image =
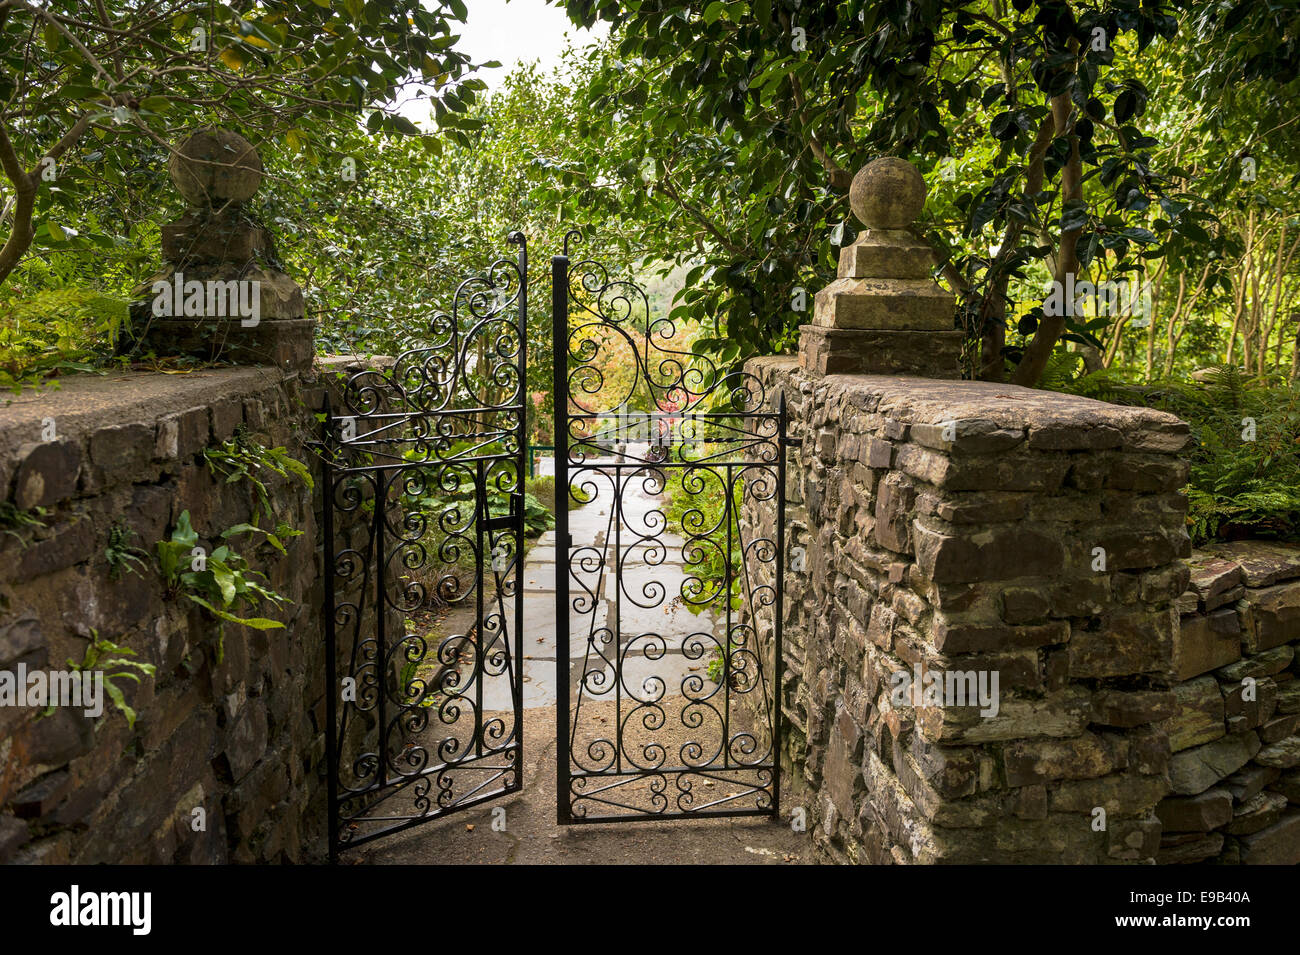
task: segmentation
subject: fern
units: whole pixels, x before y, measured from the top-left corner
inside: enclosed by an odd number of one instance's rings
[[[1193,542],[1199,544],[1215,538],[1246,536],[1300,538],[1300,395],[1282,379],[1256,379],[1235,366],[1208,369],[1200,381],[1159,381],[1141,386],[1125,380],[1121,369],[1108,369],[1057,385],[1060,390],[1113,403],[1151,407],[1173,413],[1189,423],[1194,441],[1190,454],[1188,525]]]
[[[87,289],[65,288],[40,291],[22,300],[0,304],[0,385],[18,393],[62,372],[91,370],[105,363],[129,319],[128,303],[123,299]]]

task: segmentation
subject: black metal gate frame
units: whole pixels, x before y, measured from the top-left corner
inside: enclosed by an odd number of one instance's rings
[[[387,371],[367,370],[354,374],[343,387],[341,415],[332,408],[327,388],[318,452],[322,460],[329,848],[331,862],[339,852],[522,789],[523,481],[526,473],[527,245],[517,231],[507,241],[519,247],[517,261],[497,260],[483,277],[467,280],[457,290],[450,313],[435,315],[429,326],[433,344],[407,350]],[[472,486],[472,517],[463,521],[458,503],[448,504],[437,517],[446,534],[438,556],[456,558],[464,546],[476,556],[473,590],[442,594],[455,600],[475,595],[474,630],[442,638],[435,653],[441,668],[433,681],[414,678],[390,688],[391,666],[427,662],[430,648],[419,634],[389,634],[389,616],[423,605],[427,588],[411,577],[430,557],[423,542],[428,516],[403,513],[395,525],[386,506],[392,495],[419,493],[435,481],[443,491],[459,491],[463,479]],[[514,387],[501,403],[456,401],[467,393],[471,341],[491,334],[488,370],[496,384]],[[484,720],[483,682],[489,676],[509,679],[514,725]],[[337,548],[338,518],[363,512],[366,499],[373,503],[365,546]],[[432,755],[421,738],[437,700],[436,716],[451,733],[467,714],[473,725],[441,741]],[[352,639],[347,673],[355,682],[355,701],[343,701],[339,669],[339,630],[350,631]],[[490,484],[510,495],[509,514],[492,515],[487,498]],[[363,729],[356,754],[343,752],[361,720],[373,720],[373,728]],[[466,652],[473,657],[473,674],[463,687],[457,665]],[[495,608],[486,606],[485,566],[492,568]],[[502,598],[514,595],[513,622],[507,619]],[[454,451],[453,440],[470,442],[468,451]],[[364,631],[368,613],[373,614],[373,637]],[[469,329],[461,331],[462,307],[468,314]],[[488,565],[489,553],[509,560]],[[338,583],[353,587],[341,595]],[[345,756],[350,781],[343,778]]]
[[[586,423],[609,415],[573,411],[570,359],[575,357],[570,327],[570,262],[568,247],[572,232],[566,237],[564,253],[552,259],[552,294],[555,418],[557,688],[557,820],[561,825],[709,817],[779,816],[782,727],[779,680],[782,660],[784,520],[787,438],[784,394],[777,396],[776,409],[770,412],[761,384],[744,372],[703,377],[698,392],[683,384],[691,373],[674,358],[660,364],[682,372],[673,382],[651,382],[651,321],[646,300],[646,352],[638,355],[638,372],[652,388],[676,390],[689,396],[688,407],[697,407],[718,389],[731,388],[738,408],[729,412],[692,412],[692,423],[747,438],[739,460],[724,455],[672,462],[670,451],[657,460],[631,459],[585,466],[583,441],[571,442],[574,421],[583,434]],[[724,490],[730,502],[734,480],[751,467],[775,471],[775,485],[762,500],[773,500],[776,541],[755,539],[741,546],[741,572],[748,576],[747,564],[755,545],[767,545],[773,580],[769,602],[772,607],[772,674],[763,678],[761,658],[749,647],[742,651],[751,659],[767,705],[769,748],[757,762],[732,757],[756,741],[750,733],[732,736],[732,685],[743,659],[730,638],[737,632],[730,597],[734,569],[731,565],[732,503],[727,506],[726,577],[721,592],[726,609],[725,647],[721,648],[723,660],[720,765],[715,759],[686,761],[686,752],[703,752],[693,740],[682,747],[680,765],[624,760],[625,743],[621,696],[618,700],[613,740],[599,740],[610,757],[610,766],[593,770],[575,769],[577,706],[570,710],[570,619],[572,546],[566,502],[572,479],[586,471],[614,471],[611,526],[619,530],[623,481],[644,472],[680,472],[683,477],[702,470],[725,473]],[[740,770],[757,777],[749,788],[696,806],[692,782],[746,786],[721,774]],[[645,292],[630,282],[608,281],[608,271],[588,259],[582,289],[599,299],[610,287],[619,287],[618,296]],[[610,794],[636,780],[650,780],[650,805],[629,805]],[[621,621],[615,620],[611,641],[615,652],[615,687],[621,689],[623,663]],[[622,556],[619,541],[614,543],[615,586],[621,589]],[[677,779],[676,811],[669,808],[668,776]],[[598,308],[587,308],[599,324],[618,325]],[[592,813],[586,807],[590,802],[623,811]],[[728,805],[752,797],[753,808]],[[651,717],[660,729],[665,718],[661,711]],[[685,707],[679,715],[683,726],[691,725]],[[580,706],[586,674],[577,691]],[[754,625],[750,639],[757,643],[758,631]],[[738,417],[747,424],[736,429]],[[754,552],[763,560],[762,546]]]
[[[433,316],[427,343],[403,353],[389,370],[366,369],[348,378],[336,412],[327,392],[317,450],[322,462],[329,848],[331,862],[342,851],[487,802],[523,788],[523,477],[530,472],[527,439],[527,352],[528,256],[525,238],[516,231],[507,240],[518,247],[517,260],[497,259],[483,276],[460,284],[449,312]],[[760,606],[772,607],[772,673],[765,678],[760,657],[745,649],[752,665],[733,649],[731,530],[733,517],[728,506],[724,695],[723,760],[605,772],[574,772],[570,764],[573,727],[569,704],[569,526],[567,500],[572,473],[582,470],[581,442],[570,442],[570,423],[585,416],[569,409],[570,233],[551,263],[556,453],[557,817],[562,824],[710,817],[779,816],[784,526],[787,415],[783,394],[771,412],[761,385],[745,372],[717,377],[706,390],[691,392],[694,406],[721,387],[746,396],[731,412],[692,412],[692,420],[729,434],[745,454],[676,461],[666,458],[586,465],[629,474],[707,469],[725,475],[726,495],[748,468],[772,474],[759,501],[772,501],[776,540],[752,539],[743,549],[739,570],[747,575],[751,548],[773,569]],[[390,519],[389,499],[424,489],[431,480],[457,491],[464,476],[472,488],[473,518],[464,522],[451,504],[438,517],[451,517],[449,535],[475,555],[475,585],[457,598],[475,594],[475,630],[441,639],[435,656],[442,668],[433,680],[390,684],[390,670],[399,658],[409,664],[426,663],[430,648],[419,634],[389,634],[389,613],[402,614],[422,604],[428,592],[408,575],[422,568],[427,517],[402,513],[399,527]],[[501,402],[456,402],[466,386],[469,341],[496,325],[498,334],[488,352],[498,383],[514,381],[514,391]],[[757,741],[748,731],[731,737],[731,689],[734,678],[755,679],[767,705],[769,747],[751,760]],[[484,721],[483,680],[503,676],[509,680],[514,725]],[[697,806],[686,776],[736,785],[724,772],[754,773],[746,791]],[[615,777],[651,780],[655,804],[638,808],[598,797],[625,784]],[[469,710],[469,736],[440,740],[435,759],[420,740],[438,698],[437,715],[444,727],[455,727]],[[341,519],[364,514],[366,500],[373,501],[365,545],[337,547]],[[602,815],[573,811],[572,787],[590,780],[604,787],[581,795],[629,811]],[[339,666],[340,633],[352,635],[346,674],[356,680],[356,701],[342,700]],[[487,606],[485,565],[505,545],[509,561],[492,567],[494,610]],[[493,515],[487,498],[492,484],[511,495],[509,514]],[[668,811],[664,773],[678,773],[677,811]],[[473,671],[465,687],[455,665],[463,651],[472,651]],[[460,332],[461,306],[470,314],[470,329]],[[453,451],[453,438],[471,440],[469,450]],[[513,596],[514,605],[508,621],[502,599]],[[373,638],[365,631],[368,613],[373,615]],[[728,805],[751,796],[753,807]],[[651,382],[647,355],[640,371]],[[506,423],[490,427],[494,415]]]

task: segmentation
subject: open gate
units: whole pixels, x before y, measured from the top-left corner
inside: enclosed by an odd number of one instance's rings
[[[527,251],[523,235],[514,232],[508,240],[519,247],[516,260],[498,259],[483,276],[462,282],[448,311],[432,317],[426,342],[404,353],[388,369],[359,371],[346,380],[336,407],[326,398],[318,451],[322,456],[330,854],[476,805],[522,788],[522,603],[519,599],[523,563],[526,389]],[[434,594],[443,603],[474,607],[473,624],[432,644],[407,622]]]
[[[552,259],[552,291],[556,466],[557,767],[558,821],[563,824],[711,816],[777,815],[779,810],[780,696],[778,689],[783,595],[780,555],[784,552],[785,410],[781,397],[773,409],[754,375],[726,371],[693,354],[669,317],[655,317],[644,289],[591,260],[569,263],[569,233],[563,254]],[[569,515],[563,497],[586,504]]]
[[[692,354],[670,319],[654,316],[645,290],[591,260],[569,263],[570,234],[552,263],[556,492],[555,573],[557,816],[561,824],[714,816],[775,816],[779,813],[780,692],[786,448],[784,399],[770,402],[759,380]],[[522,789],[523,676],[528,260],[524,237],[510,234],[519,254],[460,284],[449,312],[433,316],[426,341],[400,355],[389,367],[356,371],[325,402],[318,451],[322,460],[330,855]],[[410,621],[431,599],[473,608],[472,624],[433,643]],[[549,608],[532,604],[543,629]]]

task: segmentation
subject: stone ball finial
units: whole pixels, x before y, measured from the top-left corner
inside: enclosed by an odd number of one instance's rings
[[[209,206],[245,202],[257,192],[263,173],[263,164],[255,148],[242,135],[223,129],[211,128],[200,130],[189,136],[170,158],[168,168],[173,184],[185,199],[195,206]]]
[[[908,161],[894,157],[882,157],[863,166],[853,178],[850,188],[850,205],[855,216],[869,229],[892,230],[906,229],[920,216],[926,196],[926,186],[921,173]]]

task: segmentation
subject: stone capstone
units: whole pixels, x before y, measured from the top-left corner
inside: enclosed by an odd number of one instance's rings
[[[232,202],[243,203],[255,194],[261,181],[264,166],[256,150],[245,138],[229,130],[214,128],[197,131],[179,145],[169,160],[168,170],[174,186],[187,201],[196,206],[214,206]]]

